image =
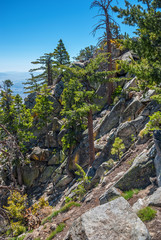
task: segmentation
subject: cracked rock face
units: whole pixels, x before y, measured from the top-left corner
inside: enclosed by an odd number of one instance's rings
[[[154,137],[154,141],[157,152],[157,154],[154,160],[156,171],[158,186],[161,187],[161,131],[159,130],[155,131],[154,131],[153,135]]]
[[[115,240],[113,239],[120,240],[150,240],[150,236],[146,227],[143,223],[132,210],[128,202],[124,198],[120,197],[121,198],[115,199],[115,200],[92,209],[84,214],[75,221],[72,226],[64,240],[97,240],[95,239],[104,240]]]

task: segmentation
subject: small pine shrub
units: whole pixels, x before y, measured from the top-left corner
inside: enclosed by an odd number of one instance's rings
[[[78,169],[75,173],[79,176],[80,176],[78,180],[76,181],[80,182],[83,182],[83,184],[90,183],[90,181],[91,177],[87,176],[87,175],[81,166],[76,163],[77,164],[75,164]]]
[[[115,137],[115,140],[112,146],[111,153],[113,155],[117,155],[118,160],[120,161],[121,158],[123,154],[123,150],[125,149],[125,146],[122,140],[122,138],[121,140],[118,136],[116,139]]]
[[[38,202],[38,203],[33,204],[32,207],[32,214],[34,215],[41,209],[45,207],[49,206],[49,202],[48,201],[43,198],[45,197],[41,197]]]
[[[13,233],[13,236],[17,236],[21,235],[21,234],[26,232],[27,230],[27,229],[24,225],[23,226],[21,222],[13,222],[12,220],[11,224],[11,228]]]
[[[161,112],[159,111],[157,112],[156,112],[151,116],[149,116],[150,120],[149,121],[146,125],[144,129],[140,132],[140,135],[143,136],[149,133],[151,133],[155,130],[161,130]]]
[[[27,205],[27,195],[23,195],[18,192],[14,191],[13,190],[7,200],[7,206],[8,204],[7,208],[5,205],[4,207],[9,213],[11,217],[9,218],[13,219],[16,219],[22,221],[23,221],[24,211],[26,209]]]
[[[27,206],[27,195],[23,195],[18,192],[14,191],[10,193],[10,195],[7,200],[7,205],[9,206],[4,206],[5,210],[6,208],[9,213],[10,219],[10,228],[13,235],[13,236],[17,236],[25,232],[26,232],[25,222],[24,220],[24,216],[25,210]]]
[[[146,222],[151,221],[154,217],[155,219],[155,217],[157,213],[157,211],[149,207],[146,207],[144,208],[139,211],[138,212],[137,214],[140,219],[144,222]]]
[[[79,184],[77,188],[74,190],[73,191],[76,195],[77,197],[76,198],[77,200],[81,200],[81,198],[85,195],[86,191],[85,186],[84,188],[83,184]]]
[[[76,165],[78,169],[75,173],[79,176],[78,180],[76,181],[80,183],[79,184],[75,190],[72,191],[76,194],[76,195],[75,199],[77,200],[81,200],[81,199],[84,195],[86,192],[85,185],[90,183],[90,181],[91,177],[87,176],[87,175],[83,169],[82,167],[77,164]]]
[[[65,198],[65,203],[68,203],[72,201],[72,198],[71,198],[67,196]]]

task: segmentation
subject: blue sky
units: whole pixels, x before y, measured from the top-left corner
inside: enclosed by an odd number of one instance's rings
[[[29,63],[35,60],[45,53],[52,52],[57,45],[60,38],[62,38],[67,50],[71,57],[76,56],[79,52],[79,50],[91,44],[96,45],[99,34],[94,37],[89,33],[92,31],[92,26],[96,23],[97,19],[93,17],[97,14],[97,9],[90,10],[90,5],[93,0],[63,0],[59,1],[55,0],[30,0],[26,1],[20,0],[6,0],[0,2],[0,72],[15,71],[24,72],[22,71],[27,71],[33,66]],[[126,26],[121,27],[123,33],[127,28],[130,34],[132,31]],[[121,2],[125,2],[122,0],[118,1]]]

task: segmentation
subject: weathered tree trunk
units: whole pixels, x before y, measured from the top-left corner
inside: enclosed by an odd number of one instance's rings
[[[112,48],[111,43],[112,37],[111,33],[110,28],[109,16],[108,13],[105,14],[106,18],[106,27],[107,43],[107,54],[109,54],[108,61],[108,71],[112,71]],[[111,82],[110,81],[107,85],[109,95],[108,93],[108,104],[110,105],[112,102],[112,96],[114,89],[113,83]],[[110,75],[109,78],[111,77]]]
[[[91,167],[95,159],[95,154],[94,143],[93,128],[93,122],[92,113],[92,109],[91,109],[88,114],[88,130],[89,146],[89,153],[90,161],[90,165]]]
[[[47,67],[48,75],[48,86],[51,86],[53,83],[52,75],[52,71],[50,63],[48,63],[48,69]]]

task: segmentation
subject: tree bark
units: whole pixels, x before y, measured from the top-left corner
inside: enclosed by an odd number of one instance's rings
[[[88,114],[88,130],[89,146],[89,153],[90,161],[90,165],[91,167],[95,159],[95,154],[94,143],[93,128],[93,122],[92,113],[92,109],[91,109]]]
[[[108,71],[112,71],[112,48],[111,43],[112,37],[111,33],[110,28],[109,16],[107,12],[105,13],[106,19],[106,27],[107,43],[107,54],[109,54],[108,61]],[[112,82],[110,82],[107,84],[108,92],[109,92],[108,97],[108,104],[110,105],[112,102],[112,94],[114,90],[114,87]],[[111,77],[110,75],[109,78]]]
[[[48,86],[51,86],[53,84],[52,75],[52,70],[49,62],[48,65],[48,70],[47,68],[48,74]]]

